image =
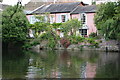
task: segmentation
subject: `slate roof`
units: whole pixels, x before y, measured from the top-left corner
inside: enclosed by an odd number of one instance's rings
[[[48,5],[54,2],[27,2],[29,3],[25,4],[25,10],[27,10],[31,11],[43,5],[44,4]]]
[[[90,12],[88,13],[92,12],[96,12],[97,8],[97,6],[95,5],[90,5],[86,6],[80,6],[76,7],[76,9],[70,13],[73,14],[83,13],[87,13]]]
[[[73,3],[68,3],[56,4],[52,4],[43,6],[38,9],[32,12],[34,13],[32,14],[36,13],[34,14],[40,13],[44,13],[48,12],[53,13],[57,13],[70,12],[74,9],[79,5],[80,5],[80,2],[75,2]]]

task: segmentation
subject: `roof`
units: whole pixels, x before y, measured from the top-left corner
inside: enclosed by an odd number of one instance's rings
[[[25,4],[25,10],[33,10],[43,5],[43,4],[47,4],[46,5],[53,3],[51,2],[27,2],[29,3]]]
[[[33,10],[42,5],[45,4],[50,5],[48,4],[55,3],[60,3],[73,2],[78,2],[80,0],[29,0],[31,1],[26,4],[25,5],[25,10]]]
[[[33,12],[28,10],[23,10],[25,14],[31,14]]]
[[[90,5],[86,6],[79,6],[73,11],[70,13],[72,14],[85,13],[96,12],[97,8],[97,6],[95,5]]]
[[[76,2],[72,3],[68,3],[56,4],[51,4],[43,6],[38,9],[32,12],[36,14],[39,13],[44,13],[48,12],[53,13],[59,13],[66,12],[70,12],[79,5],[80,5],[81,2]]]

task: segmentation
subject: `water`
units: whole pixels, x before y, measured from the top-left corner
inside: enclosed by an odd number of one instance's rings
[[[3,58],[2,67],[3,72],[2,74],[2,78],[5,79],[20,79],[39,78],[119,78],[120,76],[120,54],[116,52],[112,53],[112,52],[107,53],[98,51],[66,51],[60,50],[62,51],[55,50],[57,51],[42,51],[38,52],[28,51],[27,52],[23,51],[15,51],[3,52],[3,55],[2,60]]]

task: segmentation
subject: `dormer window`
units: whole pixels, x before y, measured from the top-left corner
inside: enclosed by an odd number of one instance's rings
[[[83,14],[81,14],[81,20],[82,24],[85,24],[86,22],[86,16],[83,12]]]
[[[62,18],[62,22],[65,22],[66,17],[67,16],[63,15],[60,17]]]

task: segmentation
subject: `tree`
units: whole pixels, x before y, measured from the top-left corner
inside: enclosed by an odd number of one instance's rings
[[[71,31],[72,36],[73,34],[76,35],[76,31],[82,26],[80,21],[77,20],[79,19],[73,19],[68,21],[64,23],[63,23],[61,27],[62,27],[62,31],[64,31],[64,34],[67,35],[69,31],[70,33]]]
[[[102,35],[105,35],[103,36],[107,39],[120,39],[120,38],[117,37],[120,35],[120,22],[119,24],[120,20],[120,9],[119,11],[120,7],[120,2],[107,2],[109,3],[102,4],[99,6],[98,7],[98,11],[96,12],[95,19],[95,23],[97,27],[97,28]]]
[[[2,18],[2,39],[3,43],[6,43],[7,45],[11,43],[15,43],[13,44],[17,43],[22,42],[22,43],[26,40],[27,32],[28,21],[25,14],[24,14],[22,5],[21,5],[18,3],[17,5],[8,7],[8,8],[3,11]]]
[[[68,48],[71,43],[70,41],[70,37],[68,35],[69,32],[71,34],[69,35],[76,36],[76,31],[82,26],[80,21],[77,20],[79,19],[73,19],[71,20],[70,20],[66,22],[61,25],[61,28],[64,33],[64,38],[61,39],[60,42],[63,46],[64,48]]]
[[[37,19],[39,20],[35,23],[30,25],[29,28],[30,28],[35,31],[35,35],[36,35],[35,39],[38,39],[42,46],[42,42],[46,41],[45,42],[47,43],[44,44],[45,46],[50,48],[53,49],[55,48],[59,38],[58,34],[57,36],[55,29],[56,31],[56,27],[57,29],[61,24],[56,23],[50,24],[50,22],[49,13],[45,13],[44,15],[36,16],[36,20]]]

